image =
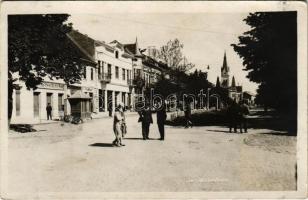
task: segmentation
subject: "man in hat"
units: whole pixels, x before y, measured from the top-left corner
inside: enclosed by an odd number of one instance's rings
[[[167,116],[166,111],[165,104],[163,103],[157,103],[157,123],[160,135],[160,140],[164,140],[165,133],[165,129],[164,127]]]
[[[149,139],[149,128],[151,123],[153,123],[152,114],[151,110],[150,109],[149,104],[146,104],[144,109],[139,113],[140,116],[139,121],[143,122],[142,123],[142,132],[143,140]]]

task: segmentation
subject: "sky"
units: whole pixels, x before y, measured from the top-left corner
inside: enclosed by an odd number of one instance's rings
[[[135,14],[131,13],[108,13],[106,14],[72,14],[69,20],[78,31],[94,39],[104,41],[108,43],[116,39],[122,43],[134,43],[137,36],[140,49],[152,46],[159,48],[164,45],[170,40],[178,38],[184,46],[183,53],[190,62],[196,65],[195,69],[201,69],[202,71],[208,71],[208,77],[209,81],[215,84],[218,75],[220,78],[220,69],[223,63],[223,55],[226,50],[227,62],[230,68],[230,84],[233,75],[237,85],[242,85],[244,91],[249,91],[256,94],[257,84],[251,82],[246,78],[247,72],[243,70],[242,60],[236,53],[230,45],[234,43],[237,45],[239,36],[250,28],[243,20],[249,13],[139,13]],[[207,65],[211,67],[207,70]]]

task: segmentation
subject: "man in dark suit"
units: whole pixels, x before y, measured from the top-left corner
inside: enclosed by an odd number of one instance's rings
[[[160,135],[160,140],[164,140],[165,130],[164,131],[164,126],[167,116],[165,106],[164,104],[159,104],[157,107],[157,122]]]
[[[152,114],[150,109],[148,105],[146,105],[144,109],[139,113],[140,115],[140,119],[138,120],[142,122],[142,132],[143,140],[149,139],[149,128],[151,123],[153,123]]]
[[[49,117],[52,121],[52,108],[50,104],[49,102],[46,108],[47,114],[47,120],[49,120]]]

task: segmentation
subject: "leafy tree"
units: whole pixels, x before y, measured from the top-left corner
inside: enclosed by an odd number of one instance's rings
[[[77,49],[73,47],[71,42],[68,38],[68,34],[72,29],[72,24],[65,23],[70,15],[64,14],[49,14],[45,15],[9,15],[8,18],[8,89],[8,116],[10,121],[12,110],[12,97],[13,89],[17,87],[16,82],[16,77],[14,80],[14,74],[18,74],[19,80],[23,81],[28,89],[36,89],[46,76],[50,78],[62,79],[68,84],[79,82],[82,78],[85,62],[81,61],[80,54]]]
[[[161,47],[159,52],[158,53],[158,57],[164,62],[172,69],[186,72],[195,67],[195,65],[187,61],[187,60],[183,55],[182,50],[184,46],[178,39],[174,39],[173,41],[171,40],[167,42],[167,44]]]
[[[256,100],[266,106],[276,108],[278,111],[290,114],[296,114],[297,108],[297,16],[296,12],[258,12],[254,13],[251,13],[243,20],[252,28],[239,37],[239,44],[232,44],[233,48],[243,59],[243,64],[248,72],[248,77],[250,80],[260,84],[257,92],[258,92]]]

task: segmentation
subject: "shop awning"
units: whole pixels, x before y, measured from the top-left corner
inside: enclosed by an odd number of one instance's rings
[[[79,90],[77,91],[72,95],[69,97],[67,98],[70,99],[90,99],[92,98],[88,95],[90,94],[87,94]]]

